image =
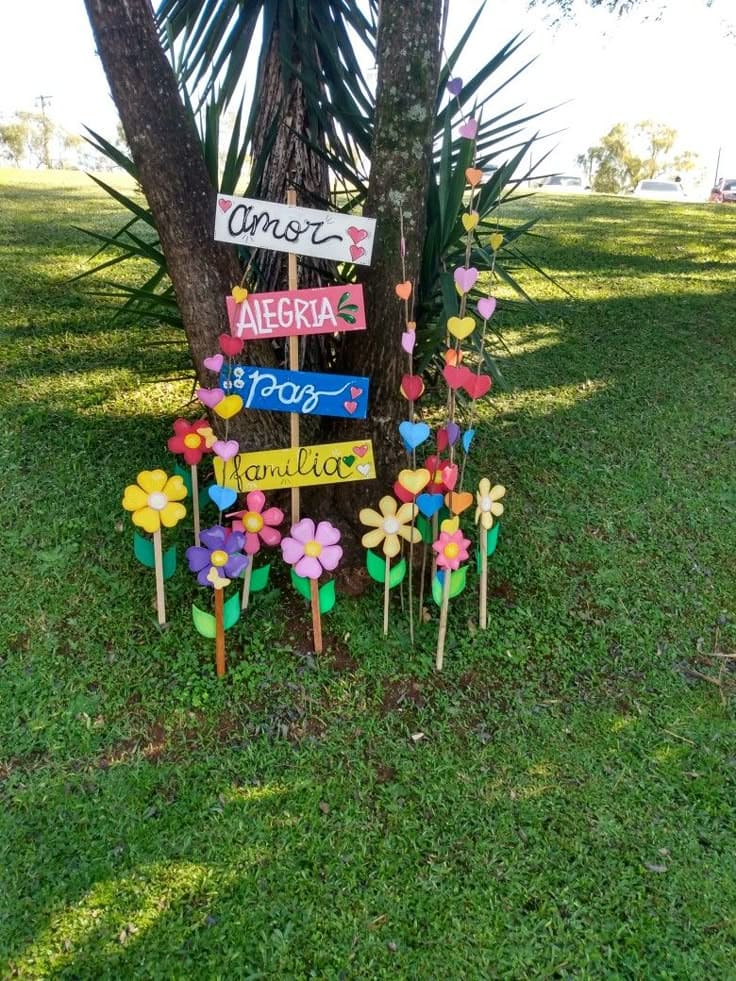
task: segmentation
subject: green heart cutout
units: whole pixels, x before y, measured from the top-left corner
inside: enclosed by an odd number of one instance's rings
[[[343,462],[350,468],[354,463],[356,458],[352,455],[349,455],[342,458]]]

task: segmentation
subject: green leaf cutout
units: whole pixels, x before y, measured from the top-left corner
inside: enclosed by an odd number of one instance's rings
[[[429,519],[420,514],[415,518],[415,524],[421,535],[424,543],[432,543],[434,539],[431,522]]]
[[[350,299],[351,295],[349,290],[342,294],[339,300],[338,305],[338,310],[342,307],[345,302]]]
[[[349,314],[345,313],[341,311],[337,311],[337,316],[341,319],[350,324],[356,323],[356,318]]]
[[[377,555],[376,553],[369,549],[366,553],[366,566],[369,574],[373,580],[379,583],[383,583],[385,579],[385,559]]]
[[[291,580],[294,587],[301,596],[307,600],[311,600],[311,591],[310,580],[305,577],[301,577],[297,575],[293,567],[291,567]]]
[[[389,588],[393,588],[401,583],[406,576],[407,566],[405,559],[402,558],[398,563],[391,567],[389,577]]]
[[[216,635],[216,623],[214,615],[202,610],[194,604],[192,604],[192,616],[195,627],[200,634],[205,637],[210,639],[214,639]]]
[[[499,535],[500,525],[497,521],[488,532],[486,539],[487,556],[489,557],[493,555],[497,547],[498,537]],[[480,547],[476,550],[476,564],[477,570],[480,574],[481,568],[481,550]]]
[[[152,541],[142,536],[136,531],[134,531],[133,543],[135,556],[140,563],[146,567],[151,569],[155,568],[155,564],[154,549]]]
[[[174,468],[174,474],[179,475],[182,479],[187,491],[188,498],[191,499],[192,493],[192,487],[191,472],[188,466],[186,469],[177,463]]]
[[[265,565],[257,568],[253,568],[251,575],[250,586],[251,593],[263,590],[268,585],[270,570],[270,564]]]
[[[141,564],[148,568],[155,569],[155,555],[152,541],[142,536],[136,530],[133,542],[135,556]],[[173,545],[163,553],[163,576],[164,580],[168,580],[173,576],[176,569],[176,546]]]
[[[467,566],[463,566],[451,573],[449,598],[454,598],[460,594],[465,588],[467,575]],[[432,592],[433,598],[438,607],[442,605],[442,599],[443,585],[440,580],[439,575],[435,575],[432,582]]]
[[[323,585],[319,590],[319,609],[321,614],[329,613],[335,605],[336,601],[335,580],[330,580]]]
[[[229,599],[225,601],[223,609],[223,624],[224,630],[228,630],[238,622],[241,612],[241,597],[239,591],[235,591]]]

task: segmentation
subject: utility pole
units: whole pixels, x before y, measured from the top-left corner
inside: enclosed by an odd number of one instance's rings
[[[721,153],[722,148],[719,146],[718,151],[716,166],[715,178],[713,184],[714,186],[717,185],[719,177],[719,172]]]
[[[42,118],[42,137],[44,165],[47,169],[51,169],[51,163],[49,142],[50,130],[50,122],[46,114],[46,106],[51,103],[52,96],[48,95],[39,95],[36,99],[36,104],[40,106]]]

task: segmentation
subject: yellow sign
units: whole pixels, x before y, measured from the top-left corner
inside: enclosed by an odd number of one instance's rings
[[[356,440],[345,442],[238,454],[230,460],[214,459],[214,467],[217,484],[242,492],[350,482],[354,481],[375,479],[375,466],[371,440]]]

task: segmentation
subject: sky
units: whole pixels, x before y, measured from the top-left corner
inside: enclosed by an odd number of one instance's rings
[[[556,24],[538,8],[528,12],[524,0],[488,0],[464,60],[455,73],[468,77],[493,52],[519,31],[530,36],[514,60],[515,69],[532,57],[537,60],[497,98],[501,109],[522,102],[530,112],[560,104],[538,124],[543,131],[561,131],[544,145],[553,149],[544,170],[575,171],[575,157],[597,141],[615,123],[651,119],[674,127],[680,135],[678,147],[699,153],[707,183],[714,177],[719,146],[721,150],[720,175],[736,175],[736,136],[731,134],[729,101],[736,89],[736,36],[728,36],[724,22],[734,22],[733,0],[715,0],[709,9],[703,0],[658,0],[644,9],[655,11],[666,7],[661,17],[634,14],[622,18],[579,3],[575,21]],[[20,109],[36,109],[38,95],[51,96],[50,115],[70,132],[81,132],[83,124],[114,138],[117,116],[95,48],[82,0],[5,0],[0,35],[0,120]],[[480,4],[480,0],[451,0],[447,51]]]

